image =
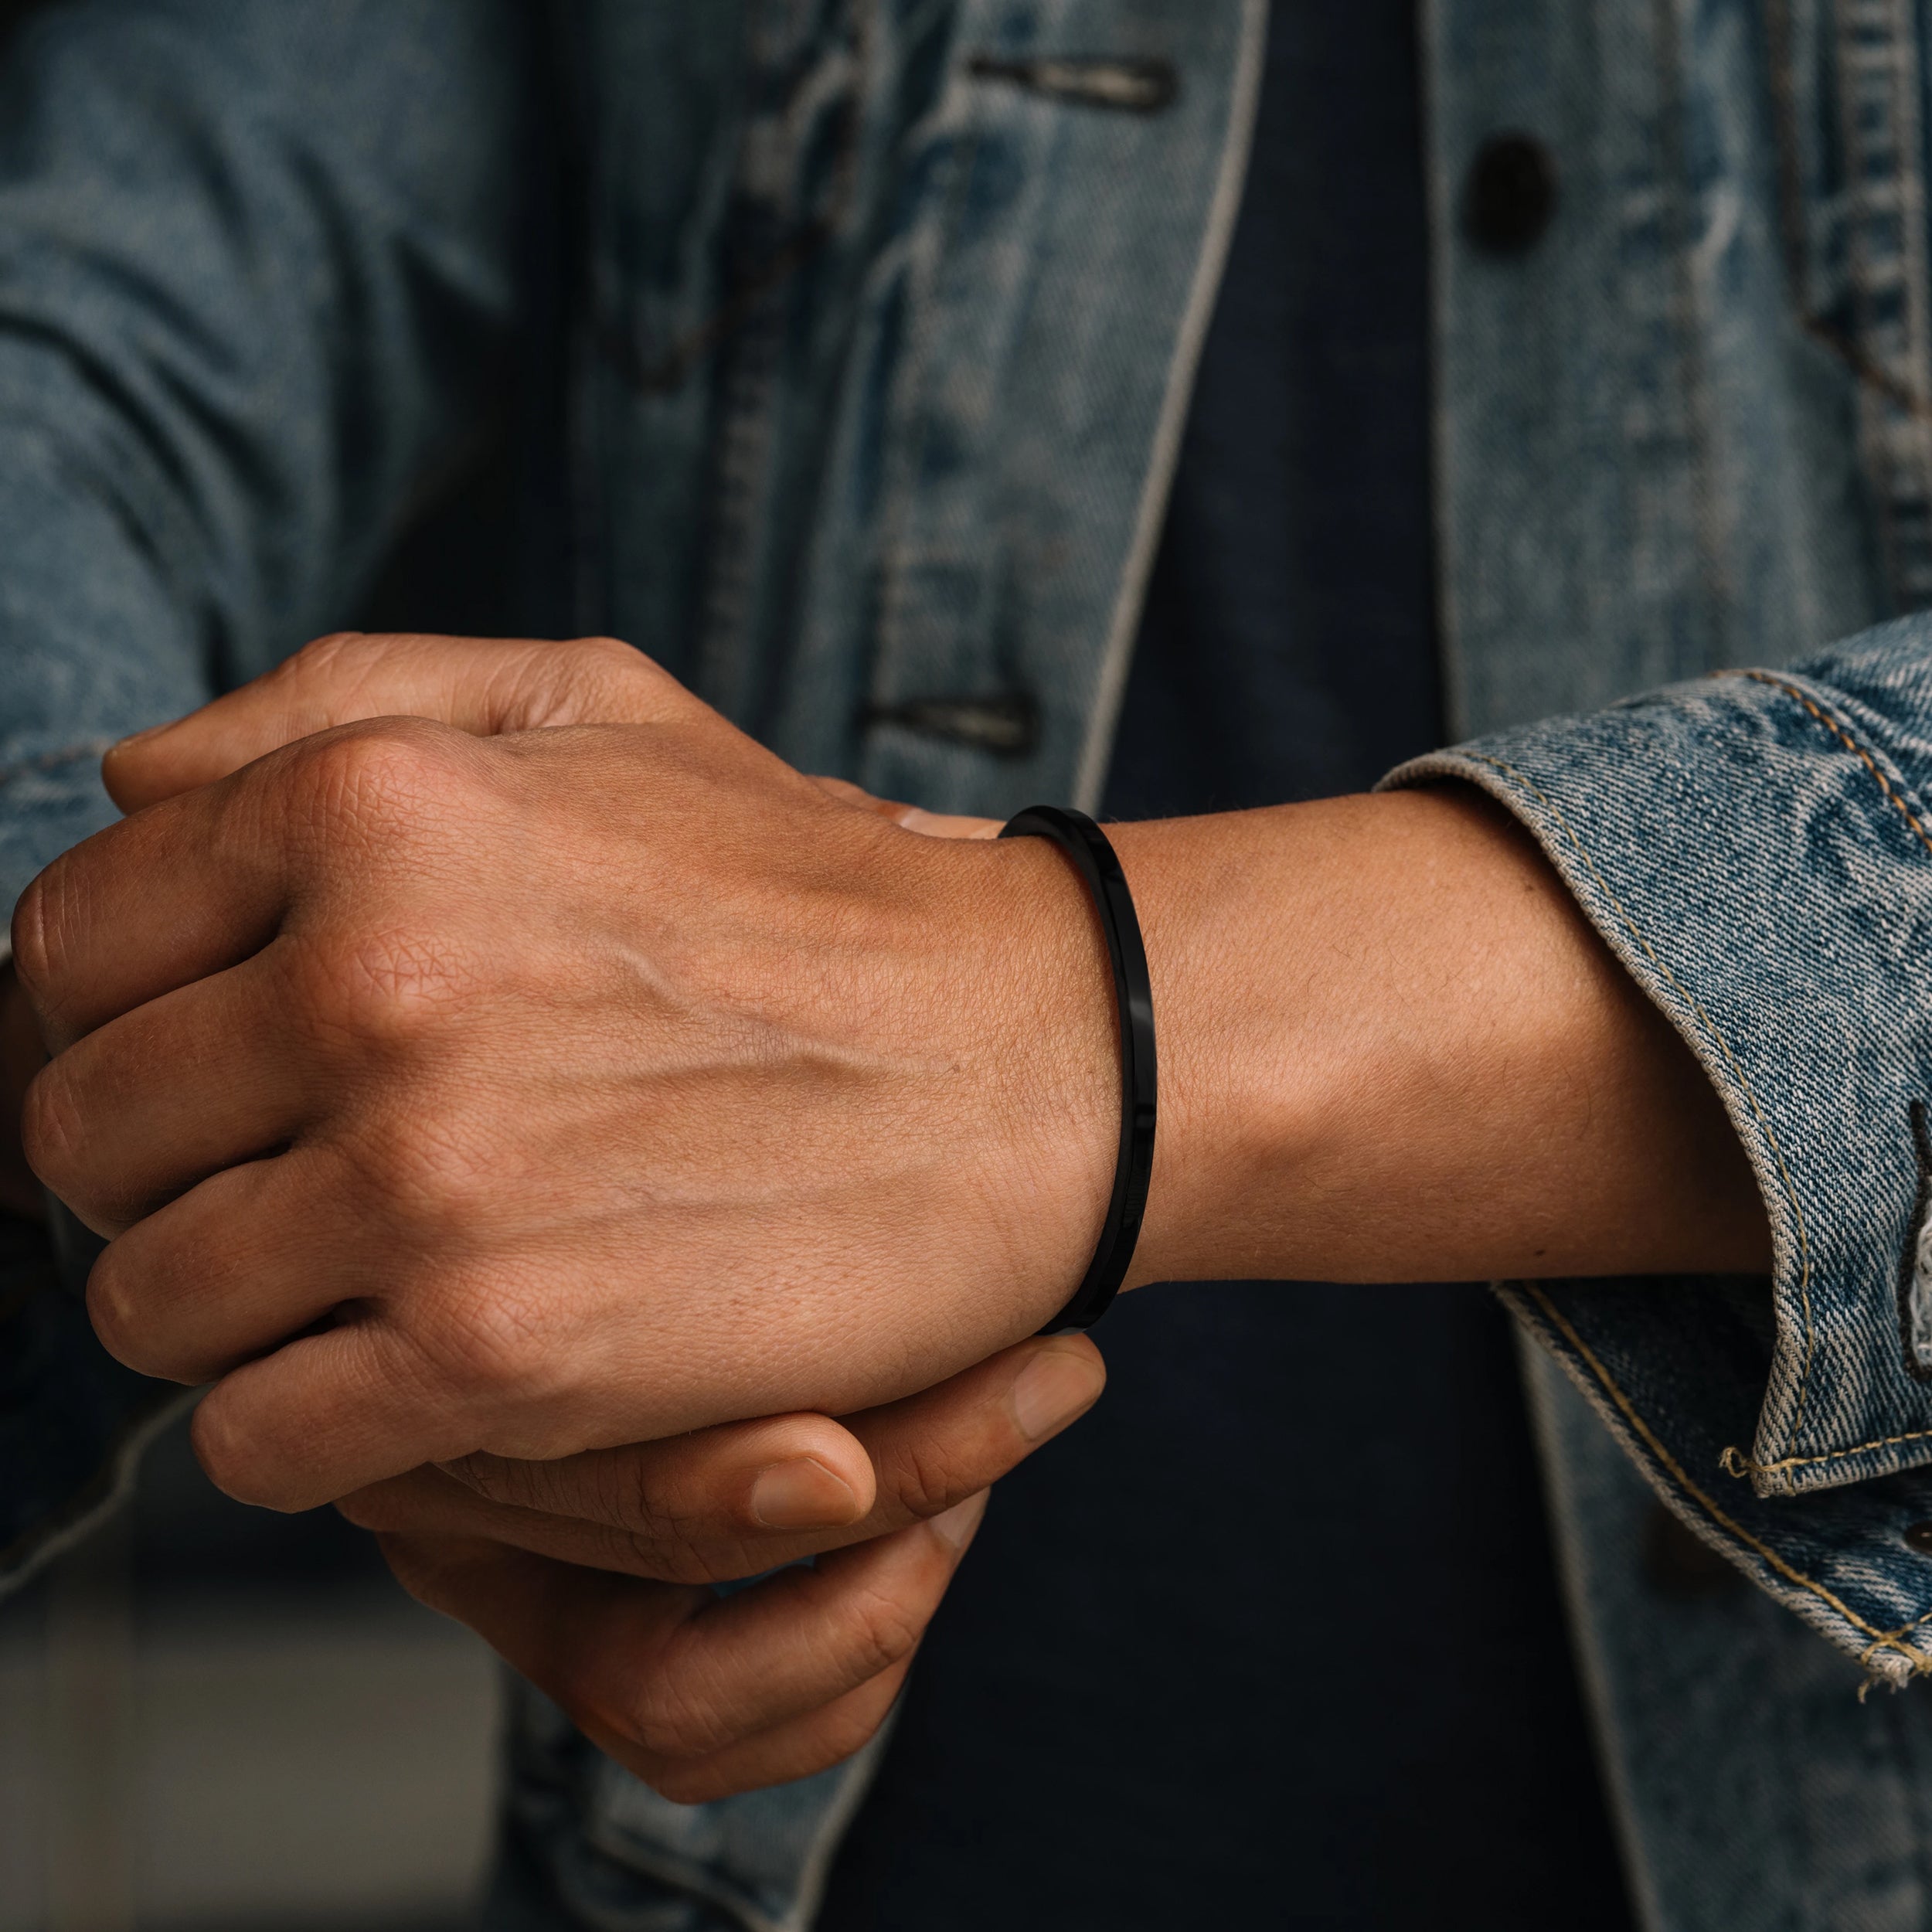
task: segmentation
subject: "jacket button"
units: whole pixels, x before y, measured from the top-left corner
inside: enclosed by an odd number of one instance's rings
[[[1490,136],[1477,151],[1465,183],[1462,206],[1462,225],[1468,240],[1484,253],[1506,257],[1526,253],[1542,236],[1554,217],[1558,200],[1558,182],[1554,161],[1546,145],[1529,134],[1506,131]]]
[[[1904,1541],[1914,1550],[1932,1556],[1932,1522],[1920,1522],[1909,1525],[1903,1532]]]

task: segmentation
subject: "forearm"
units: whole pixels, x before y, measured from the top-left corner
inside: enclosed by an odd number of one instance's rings
[[[1471,789],[1446,787],[1113,829],[1146,929],[1162,1057],[1162,1135],[1135,1279],[1258,1277],[1377,1281],[1763,1270],[1770,1264],[1768,1229],[1748,1164],[1714,1092],[1687,1049],[1607,950],[1525,832]]]

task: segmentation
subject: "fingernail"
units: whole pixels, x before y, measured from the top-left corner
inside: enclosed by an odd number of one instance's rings
[[[757,1475],[750,1492],[750,1507],[754,1520],[765,1528],[797,1531],[842,1527],[855,1521],[860,1513],[857,1497],[846,1482],[814,1458],[800,1458],[769,1466]]]
[[[1031,1441],[1039,1441],[1067,1425],[1097,1400],[1104,1383],[1104,1371],[1090,1354],[1056,1349],[1034,1358],[1016,1379],[1012,1393],[1013,1410],[1022,1433]]]
[[[957,1553],[971,1539],[985,1512],[990,1492],[983,1491],[928,1521],[928,1528],[949,1552]]]

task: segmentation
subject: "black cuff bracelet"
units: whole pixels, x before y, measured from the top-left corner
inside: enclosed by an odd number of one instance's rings
[[[1105,934],[1115,985],[1121,1067],[1121,1134],[1113,1189],[1098,1247],[1084,1278],[1062,1313],[1041,1332],[1053,1335],[1088,1330],[1108,1308],[1128,1270],[1141,1228],[1151,1175],[1157,1120],[1156,1057],[1150,975],[1136,910],[1117,854],[1099,825],[1082,813],[1054,807],[1036,807],[1019,813],[1005,826],[1001,837],[1040,837],[1055,843],[1072,861],[1092,896]]]

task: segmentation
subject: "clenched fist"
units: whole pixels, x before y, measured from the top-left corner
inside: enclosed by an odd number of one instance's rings
[[[1078,879],[1047,845],[921,838],[798,775],[624,645],[509,646],[329,639],[259,685],[115,755],[108,781],[133,815],[49,867],[22,899],[14,925],[17,968],[56,1056],[29,1091],[23,1138],[35,1171],[111,1243],[89,1285],[95,1325],[116,1355],[144,1372],[216,1386],[198,1413],[197,1446],[216,1481],[242,1498],[300,1509],[430,1463],[472,1455],[547,1458],[789,1410],[852,1410],[924,1389],[1036,1329],[1061,1307],[1090,1257],[1111,1182],[1118,1100],[1111,988],[1098,933]],[[366,709],[377,714],[270,750],[303,727]],[[268,755],[216,777],[251,736]],[[412,717],[431,686],[449,726]]]

